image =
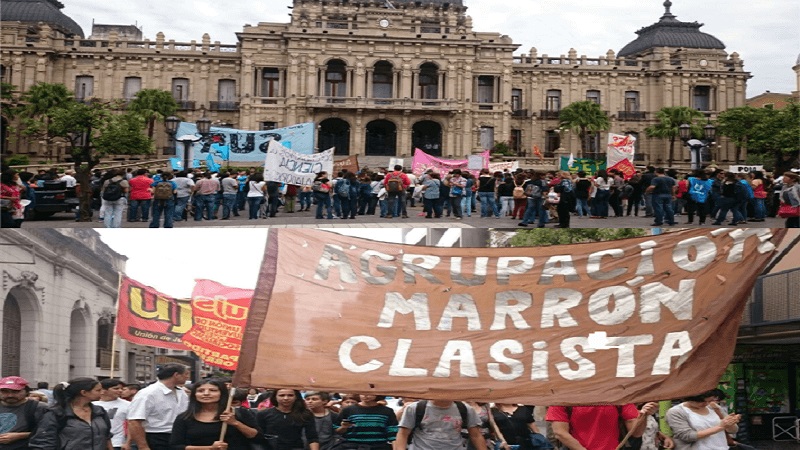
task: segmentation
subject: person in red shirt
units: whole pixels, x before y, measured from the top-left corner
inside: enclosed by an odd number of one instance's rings
[[[147,169],[140,169],[135,172],[135,176],[128,181],[130,187],[129,192],[129,205],[127,222],[135,222],[140,220],[143,222],[148,222],[152,199],[152,193],[150,189],[153,180],[147,176],[148,172]],[[139,214],[141,210],[141,219]]]
[[[387,174],[383,181],[383,183],[388,195],[388,212],[385,218],[393,218],[397,210],[397,201],[400,200],[400,207],[403,218],[408,218],[406,207],[406,193],[411,183],[409,178],[403,171],[402,165],[394,165],[394,171]],[[396,188],[391,188],[399,182],[403,185]]]
[[[646,426],[646,420],[636,420],[642,415],[646,417],[658,410],[658,403],[651,402],[644,405],[640,412],[633,403],[621,406],[609,405],[563,407],[565,406],[552,406],[547,409],[546,420],[551,423],[553,433],[565,447],[571,450],[615,450],[622,438],[619,434],[618,420],[621,414],[628,431],[633,430],[631,437],[640,438],[644,433]]]

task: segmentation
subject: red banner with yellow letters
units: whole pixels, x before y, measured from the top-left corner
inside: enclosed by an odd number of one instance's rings
[[[196,280],[191,302],[193,325],[183,336],[183,344],[197,354],[206,364],[228,370],[233,370],[237,368],[243,333],[247,321],[247,317],[254,291],[252,290],[229,287],[210,280]]]
[[[118,312],[116,326],[117,333],[121,338],[136,344],[179,350],[186,350],[181,337],[192,327],[192,312],[190,301],[186,299],[177,299],[163,294],[151,287],[124,276],[121,280],[118,296]]]

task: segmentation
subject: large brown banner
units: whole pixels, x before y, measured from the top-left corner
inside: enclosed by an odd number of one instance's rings
[[[545,405],[637,402],[681,397],[714,387],[733,354],[739,322],[756,276],[772,256],[785,231],[765,229],[703,229],[611,242],[531,248],[423,248],[370,241],[317,230],[271,230],[246,330],[236,384],[393,395],[432,399],[464,399]]]

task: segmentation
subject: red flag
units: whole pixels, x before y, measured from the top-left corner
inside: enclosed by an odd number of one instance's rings
[[[608,170],[615,169],[622,173],[625,180],[632,178],[636,174],[636,169],[632,162],[626,158],[624,158],[617,163],[612,167]]]
[[[181,337],[192,325],[192,312],[189,300],[171,298],[152,288],[123,275],[118,295],[118,312],[116,326],[116,331],[121,338],[136,344],[180,350],[186,350],[181,341]]]
[[[200,357],[206,364],[222,368],[226,370],[233,370],[237,368],[241,344],[241,339],[247,320],[247,316],[254,291],[226,286],[210,280],[197,280],[192,296],[193,327],[183,336],[183,343]]]
[[[533,148],[533,154],[541,159],[543,159],[543,155],[537,145],[534,145]]]

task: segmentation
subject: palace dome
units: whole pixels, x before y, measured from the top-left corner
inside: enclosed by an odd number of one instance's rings
[[[61,11],[64,6],[59,0],[3,0],[2,5],[2,21],[15,21],[32,24],[45,23],[68,36],[75,36],[84,37],[83,30],[76,22]]]
[[[696,22],[691,23],[679,21],[670,11],[673,2],[667,0],[664,4],[666,11],[657,23],[641,29],[635,33],[640,36],[625,46],[619,53],[619,57],[634,56],[653,48],[661,47],[707,49],[725,49],[724,43],[715,37],[699,30],[704,25]]]

